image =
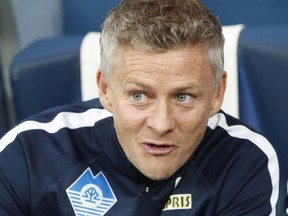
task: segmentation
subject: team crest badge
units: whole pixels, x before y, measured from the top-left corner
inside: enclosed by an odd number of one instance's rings
[[[68,196],[76,216],[90,216],[94,215],[101,216],[105,215],[109,210],[117,201],[117,199],[114,194],[107,180],[102,172],[99,172],[95,177],[88,167],[83,173],[71,186],[65,190]]]

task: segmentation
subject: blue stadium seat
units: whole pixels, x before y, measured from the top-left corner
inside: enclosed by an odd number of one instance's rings
[[[286,215],[284,211],[286,202],[287,206],[287,185],[288,163],[288,144],[286,135],[288,127],[288,63],[288,25],[282,25],[278,26],[266,26],[246,28],[242,33],[239,41],[238,56],[239,61],[240,97],[240,118],[247,123],[258,128],[263,134],[267,136],[274,146],[277,152],[280,165],[280,196],[277,215],[282,216]],[[254,108],[252,110],[249,102],[249,97],[253,103]]]
[[[11,72],[10,76],[12,89],[16,122],[18,122],[27,117],[53,106],[76,102],[81,100],[80,89],[80,79],[79,52],[82,36],[65,36],[61,37],[45,39],[37,41],[29,45],[14,57],[11,66]]]
[[[214,12],[219,18],[223,26],[224,25],[232,25],[242,23],[249,27],[256,26],[266,26],[277,25],[288,24],[288,15],[287,11],[288,7],[288,3],[287,0],[233,0],[201,0],[204,4]]]
[[[79,101],[81,100],[79,55],[81,42],[84,35],[90,31],[100,31],[100,27],[110,9],[114,6],[118,4],[120,0],[87,0],[83,1],[75,0],[61,0],[61,19],[56,22],[62,22],[62,34],[54,37],[41,38],[30,43],[17,53],[13,59],[10,68],[10,74],[16,123],[27,117],[50,107]],[[14,7],[19,10],[13,12],[16,14],[21,13],[21,9],[15,2]]]

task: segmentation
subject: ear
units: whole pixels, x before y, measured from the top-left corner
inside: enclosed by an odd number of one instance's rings
[[[225,89],[226,91],[227,79],[227,73],[224,71],[222,76],[217,86],[216,85],[216,90],[212,104],[210,112],[210,116],[211,116],[219,111],[222,105],[224,99]]]
[[[96,81],[98,86],[99,96],[100,101],[103,107],[107,110],[111,112],[112,112],[112,105],[110,95],[110,91],[109,86],[105,78],[103,73],[100,68],[97,71]]]

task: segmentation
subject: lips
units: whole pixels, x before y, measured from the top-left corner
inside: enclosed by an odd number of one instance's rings
[[[171,144],[162,144],[146,143],[142,143],[142,146],[145,151],[149,154],[153,156],[163,156],[167,155],[173,151],[176,147],[175,145]]]

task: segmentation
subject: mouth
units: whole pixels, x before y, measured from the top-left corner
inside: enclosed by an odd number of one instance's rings
[[[162,144],[146,143],[142,143],[142,146],[145,151],[149,154],[153,156],[165,156],[169,154],[174,150],[176,149],[176,145],[170,144]]]

